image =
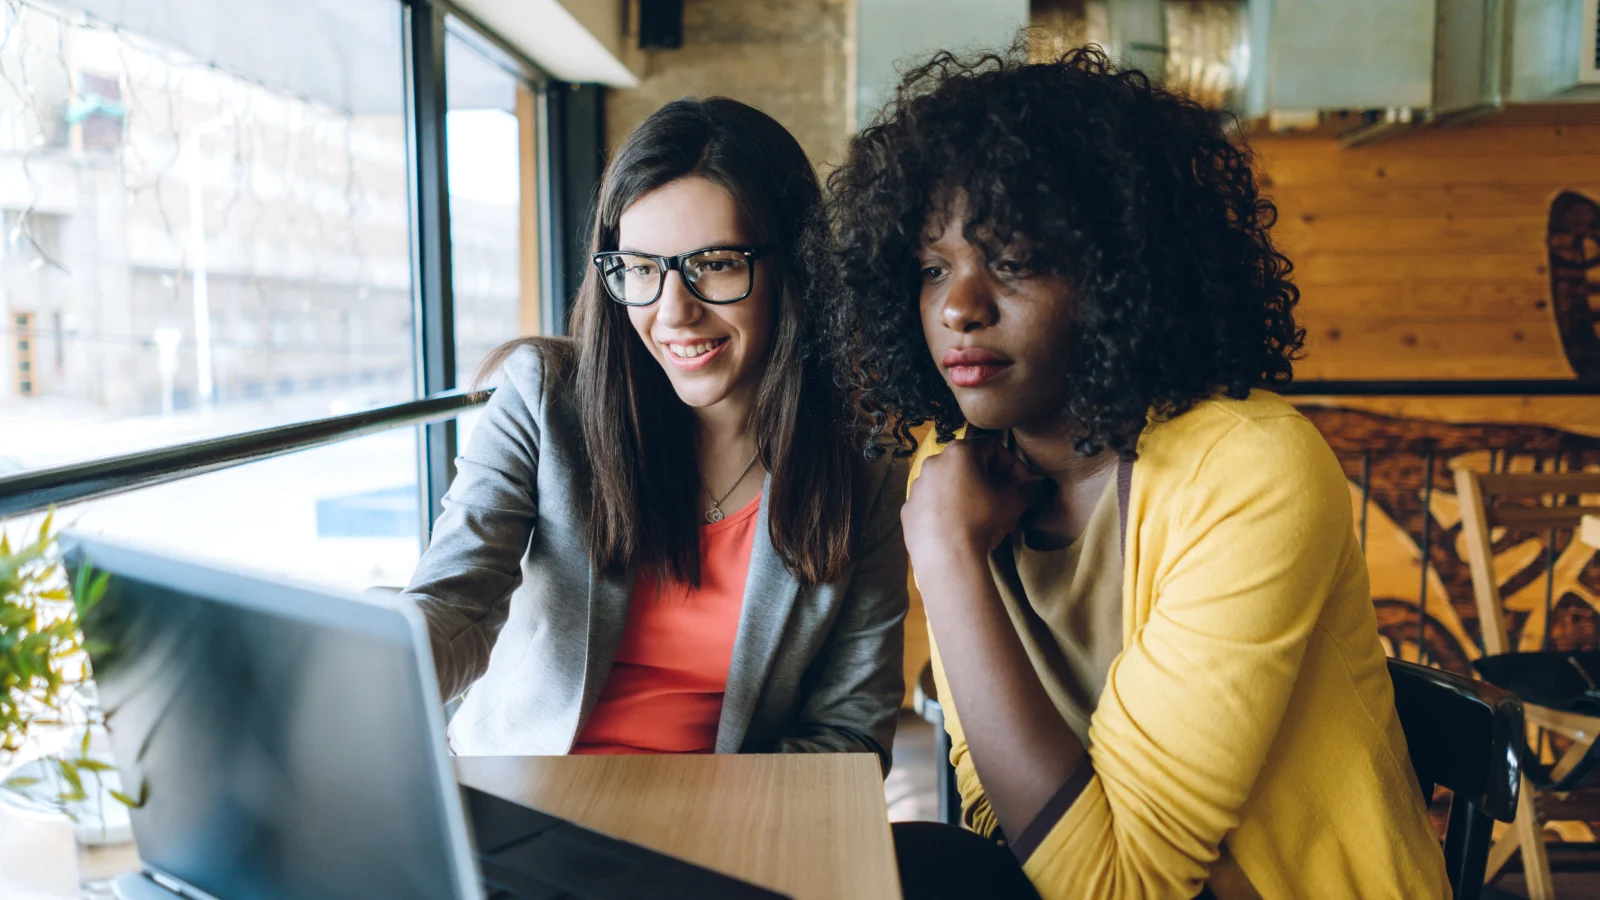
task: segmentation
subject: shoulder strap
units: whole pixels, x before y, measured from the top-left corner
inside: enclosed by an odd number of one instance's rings
[[[1130,493],[1134,462],[1126,459],[1119,459],[1116,473],[1120,527],[1119,534],[1119,545],[1123,557],[1126,558],[1127,527],[1128,523]]]

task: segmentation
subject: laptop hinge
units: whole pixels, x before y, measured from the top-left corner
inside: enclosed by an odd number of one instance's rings
[[[149,879],[162,888],[187,900],[216,900],[212,895],[191,886],[178,879],[150,867],[146,867],[144,873]]]

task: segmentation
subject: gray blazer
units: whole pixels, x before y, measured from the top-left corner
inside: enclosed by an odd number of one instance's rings
[[[626,624],[634,573],[594,573],[585,549],[584,522],[588,507],[582,439],[569,366],[529,346],[516,351],[504,364],[501,381],[458,464],[458,472],[406,594],[426,615],[442,695],[449,699],[472,687],[450,725],[451,745],[462,755],[554,755],[567,753],[599,696]],[[866,468],[871,502],[854,568],[837,583],[802,590],[771,545],[765,486],[716,741],[716,753],[868,751],[879,754],[886,772],[902,691],[903,620],[907,610],[907,559],[898,518],[906,487],[906,466],[885,460]]]

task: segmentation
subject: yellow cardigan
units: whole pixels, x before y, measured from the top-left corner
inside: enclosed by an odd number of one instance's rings
[[[1093,777],[1023,865],[1044,898],[1192,898],[1207,884],[1219,899],[1331,897],[1438,898],[1450,893],[1442,856],[1410,765],[1376,624],[1365,563],[1353,527],[1351,490],[1338,463],[1316,428],[1278,395],[1257,391],[1244,401],[1214,398],[1146,431],[1140,439],[1129,501],[1123,580],[1123,650],[1113,663],[1089,729]],[[933,663],[967,822],[986,836],[995,829],[935,647]],[[912,463],[913,483],[926,457],[942,449],[930,436]]]

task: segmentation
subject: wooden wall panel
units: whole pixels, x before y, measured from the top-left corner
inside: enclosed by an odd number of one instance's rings
[[[1336,310],[1309,310],[1298,318],[1307,330],[1307,360],[1296,368],[1300,378],[1404,379],[1411,378],[1441,379],[1475,377],[1463,364],[1468,362],[1485,377],[1570,378],[1572,374],[1563,357],[1557,337],[1535,319],[1524,317],[1445,318],[1358,316]]]
[[[1399,157],[1410,159],[1468,158],[1500,156],[1600,156],[1600,123],[1572,123],[1564,120],[1586,112],[1587,108],[1563,109],[1549,107],[1530,111],[1524,115],[1482,119],[1477,123],[1457,128],[1424,128],[1382,142],[1351,149],[1341,149],[1334,141],[1319,138],[1305,139],[1295,136],[1252,137],[1252,145],[1261,145],[1267,140],[1273,141],[1275,155],[1287,159],[1325,159],[1353,154],[1364,154],[1376,159]],[[1529,122],[1529,114],[1541,121]]]
[[[1398,309],[1408,316],[1440,319],[1514,316],[1523,319],[1535,317],[1549,306],[1547,284],[1541,280],[1450,282],[1409,281],[1393,285],[1369,283],[1342,284],[1335,282],[1319,283],[1315,288],[1317,309],[1302,305],[1302,312],[1317,313],[1323,308],[1364,317],[1393,316]]]
[[[1467,184],[1425,186],[1369,185],[1306,186],[1288,190],[1279,185],[1273,193],[1283,217],[1292,219],[1305,215],[1353,215],[1382,216],[1388,219],[1422,218],[1446,215],[1469,216],[1528,215],[1529,209],[1546,209],[1555,192],[1543,185]],[[1577,180],[1565,186],[1569,189],[1600,197],[1600,177],[1591,176],[1586,180]],[[1574,173],[1575,180],[1590,173]]]
[[[1305,214],[1281,218],[1274,232],[1292,255],[1340,255],[1348,253],[1409,253],[1456,254],[1501,253],[1518,250],[1542,251],[1546,215],[1463,215],[1444,213],[1412,217],[1391,217],[1369,212],[1330,214]]]
[[[1480,125],[1449,130],[1425,130],[1366,147],[1342,149],[1330,138],[1258,136],[1251,139],[1267,194],[1280,208],[1274,237],[1295,265],[1295,280],[1303,292],[1299,315],[1308,331],[1307,357],[1296,370],[1302,379],[1572,378],[1551,310],[1545,236],[1551,199],[1565,189],[1600,197],[1600,125]]]
[[[1330,176],[1343,184],[1368,187],[1398,185],[1404,187],[1444,186],[1477,183],[1481,178],[1497,184],[1534,187],[1562,182],[1578,175],[1571,169],[1576,165],[1596,166],[1594,157],[1534,157],[1517,155],[1420,158],[1378,155],[1395,152],[1406,140],[1402,137],[1389,144],[1342,151],[1343,155],[1330,159],[1274,158],[1268,155],[1267,162],[1275,183],[1284,188],[1329,184]]]

